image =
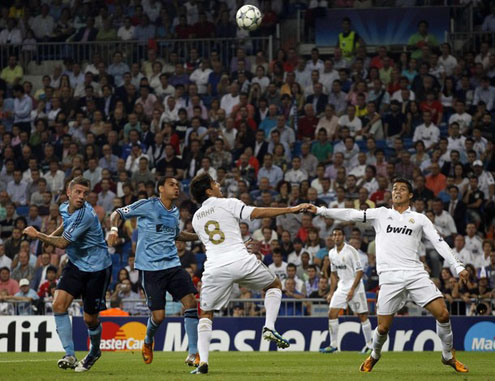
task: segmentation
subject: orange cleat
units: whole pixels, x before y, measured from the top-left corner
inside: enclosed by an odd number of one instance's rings
[[[361,364],[360,369],[361,372],[371,372],[374,366],[378,361],[378,359],[374,359],[371,355]]]
[[[142,349],[142,356],[145,363],[146,364],[151,364],[153,360],[153,344],[148,344],[144,343]]]
[[[185,364],[189,366],[191,366],[198,367],[200,363],[199,353],[194,353],[196,354],[188,354],[188,355],[185,360]]]
[[[445,360],[442,355],[442,363],[445,365],[451,366],[456,372],[463,373],[468,373],[469,369],[462,363],[456,359],[455,354],[455,349],[452,349],[451,354],[452,352],[452,358],[449,360]]]

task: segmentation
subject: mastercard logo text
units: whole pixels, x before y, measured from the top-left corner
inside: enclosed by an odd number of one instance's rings
[[[133,351],[135,350],[140,351],[142,348],[146,334],[146,325],[139,322],[130,322],[120,326],[118,324],[111,322],[102,322],[102,336],[100,345],[100,349],[104,351]],[[88,347],[89,345],[89,338],[88,340]]]

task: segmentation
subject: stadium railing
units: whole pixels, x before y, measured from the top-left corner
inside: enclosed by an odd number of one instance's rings
[[[493,47],[495,42],[495,32],[484,32],[480,31],[468,32],[457,32],[449,33],[448,41],[453,48],[456,52],[464,54],[470,51],[478,52],[482,42],[487,42],[490,47]]]
[[[325,299],[317,298],[305,298],[301,299],[289,298],[283,298],[280,309],[279,317],[300,316],[325,317],[328,313],[328,304]],[[474,298],[467,302],[461,299],[456,299],[451,302],[447,302],[447,307],[451,315],[477,316],[484,315],[494,315],[495,297],[483,299]],[[264,316],[265,312],[263,298],[247,298],[245,299],[231,299],[225,309],[219,312],[219,316],[238,317],[249,317]],[[31,303],[24,301],[7,301],[0,302],[0,316],[15,315],[51,315],[50,308],[52,302],[35,301]],[[148,312],[145,299],[127,299],[122,300],[124,306],[123,310],[132,311],[134,316],[147,316]],[[414,304],[409,299],[398,315],[420,316],[429,314],[427,312]],[[176,302],[167,299],[166,308],[166,316],[180,316],[182,312],[182,306],[180,302]],[[82,316],[82,300],[76,299],[70,307],[71,315]],[[371,316],[376,315],[376,299],[368,298],[369,311]],[[352,315],[352,311],[348,309],[341,312],[342,316]],[[129,308],[129,304],[134,306]]]
[[[0,45],[0,62],[4,67],[9,55],[14,54],[19,56],[24,69],[30,71],[36,65],[40,66],[47,61],[51,64],[55,61],[59,61],[70,58],[77,62],[91,62],[94,55],[99,54],[104,62],[108,65],[112,63],[112,56],[114,52],[119,51],[123,53],[125,62],[130,65],[147,57],[147,48],[156,48],[158,57],[168,63],[171,52],[177,53],[180,58],[188,58],[190,49],[197,48],[200,57],[209,56],[213,50],[217,51],[223,64],[228,64],[236,54],[236,50],[240,47],[244,48],[249,55],[253,55],[260,50],[264,51],[269,63],[273,59],[274,39],[272,35],[263,37],[233,38],[187,39],[155,39],[145,42],[133,40],[127,41],[57,42],[44,42],[31,45],[18,45],[6,44]],[[44,74],[52,74],[53,66],[49,72]]]

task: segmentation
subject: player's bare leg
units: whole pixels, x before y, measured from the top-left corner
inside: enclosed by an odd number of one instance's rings
[[[375,364],[377,363],[381,356],[381,350],[383,345],[387,339],[390,328],[392,324],[393,319],[394,315],[377,315],[378,324],[373,334],[373,350],[370,356],[361,364],[360,369],[363,372],[371,372]]]
[[[153,339],[156,332],[163,321],[165,317],[165,310],[153,310],[148,318],[146,336],[143,345],[142,349],[142,353],[143,361],[147,364],[151,364],[153,359]]]
[[[330,346],[320,349],[320,353],[334,353],[338,351],[338,334],[339,324],[338,317],[340,312],[340,308],[330,308],[328,315],[330,343]]]
[[[282,294],[282,285],[279,279],[277,277],[269,286],[264,289],[265,293],[265,297],[264,302],[266,311],[265,320],[265,324],[263,328],[263,338],[266,340],[275,342],[279,348],[286,348],[290,346],[290,343],[275,330],[275,324],[281,304]]]
[[[185,361],[186,364],[190,366],[199,366],[199,355],[197,347],[198,335],[198,322],[199,324],[198,314],[197,301],[194,294],[189,294],[181,299],[184,309],[184,323],[185,329],[188,339],[188,355]]]
[[[72,328],[70,318],[67,311],[73,300],[73,296],[64,290],[56,290],[54,297],[53,308],[56,326],[56,330],[65,351],[65,354],[63,358],[59,360],[57,364],[60,369],[74,369],[77,364],[77,360],[75,356],[74,345],[72,337]]]
[[[434,316],[437,321],[436,328],[437,335],[440,337],[442,344],[442,363],[446,365],[450,366],[456,370],[456,372],[465,373],[469,372],[468,368],[455,358],[455,351],[453,347],[453,334],[452,332],[449,313],[447,309],[443,298],[437,298],[424,307]]]
[[[372,351],[372,329],[371,324],[368,318],[368,313],[360,313],[362,314],[358,314],[361,324],[363,335],[365,339],[365,346],[362,351],[362,353],[368,353]]]
[[[98,313],[94,314],[89,314],[84,311],[84,320],[88,328],[88,333],[90,340],[90,351],[82,360],[77,363],[75,370],[77,372],[85,372],[89,370],[101,356],[101,352],[100,347],[102,328],[100,322],[98,318]]]
[[[200,364],[196,369],[191,372],[191,374],[204,374],[208,373],[209,348],[212,334],[212,329],[213,311],[203,311],[202,309],[198,325],[198,348],[200,360]]]

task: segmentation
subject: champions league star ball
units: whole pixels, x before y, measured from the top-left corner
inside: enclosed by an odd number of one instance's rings
[[[236,16],[236,21],[239,28],[248,31],[252,31],[258,28],[261,23],[262,19],[262,15],[259,9],[252,5],[245,5],[238,9]]]

